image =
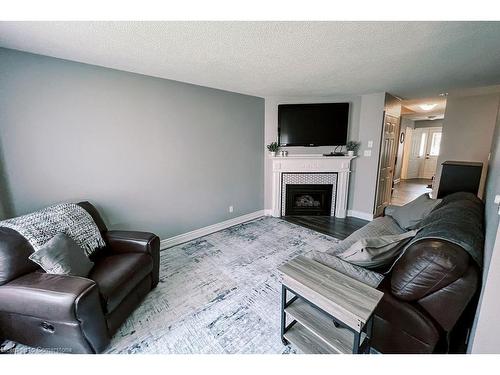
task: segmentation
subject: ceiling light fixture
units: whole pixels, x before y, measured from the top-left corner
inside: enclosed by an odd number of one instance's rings
[[[437,104],[422,104],[418,106],[420,107],[420,108],[425,111],[429,111],[433,109],[433,108],[437,106]]]

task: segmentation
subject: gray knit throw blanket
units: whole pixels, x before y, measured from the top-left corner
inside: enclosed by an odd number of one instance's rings
[[[54,205],[29,214],[2,221],[0,221],[0,227],[5,227],[13,229],[25,237],[36,251],[40,249],[43,245],[59,233],[64,233],[73,239],[78,245],[84,249],[87,255],[91,254],[97,249],[105,246],[105,243],[96,224],[91,216],[86,210],[75,204],[70,203]]]

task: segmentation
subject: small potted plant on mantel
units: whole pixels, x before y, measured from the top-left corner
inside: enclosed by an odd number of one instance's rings
[[[360,146],[360,142],[353,141],[349,141],[346,143],[347,155],[350,156],[354,156],[359,148]]]
[[[272,142],[266,146],[270,154],[270,156],[277,156],[277,152],[279,151],[280,147],[277,142]]]

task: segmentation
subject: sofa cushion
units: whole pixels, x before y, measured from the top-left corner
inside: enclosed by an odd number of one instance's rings
[[[332,255],[339,255],[349,249],[353,244],[362,239],[369,238],[374,238],[382,236],[402,234],[406,231],[400,227],[393,218],[386,216],[384,217],[379,217],[370,222],[366,225],[352,233],[352,234],[343,240],[336,244],[326,252]]]
[[[414,200],[402,206],[395,206],[391,205],[385,208],[385,215],[390,216],[396,221],[401,228],[408,229],[414,229],[418,227],[421,221],[431,213],[433,209],[439,205],[441,201],[440,199],[431,199],[427,193],[420,196]]]
[[[86,277],[94,265],[88,258],[84,250],[70,237],[64,233],[59,233],[46,243],[37,251],[32,253],[28,258],[38,264],[42,269],[51,274],[56,274],[76,276]]]
[[[403,246],[413,238],[417,232],[413,230],[401,234],[391,235],[387,235],[376,237],[372,237],[359,240],[352,245],[348,250],[338,255],[338,257],[350,263],[363,267],[371,269],[380,269],[391,265],[401,252]]]
[[[313,251],[311,254],[312,259],[317,261],[344,274],[375,288],[380,284],[384,277],[382,274],[364,268],[344,261],[336,256],[323,252],[317,251]]]
[[[99,259],[89,274],[89,278],[95,281],[99,288],[106,312],[110,314],[124,299],[153,269],[153,264],[151,256],[147,254],[128,253],[124,254],[107,256]]]
[[[425,240],[415,243],[407,249],[395,264],[391,273],[391,292],[397,297],[402,300],[410,301],[417,300],[445,287],[460,278],[468,270],[470,256],[460,247],[447,241],[437,240]]]

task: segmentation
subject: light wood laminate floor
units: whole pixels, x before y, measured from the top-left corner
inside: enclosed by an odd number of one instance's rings
[[[401,180],[401,182],[395,185],[391,201],[391,204],[401,206],[406,204],[413,200],[424,193],[429,193],[433,189],[426,187],[433,182],[429,179],[409,179],[407,180]]]

